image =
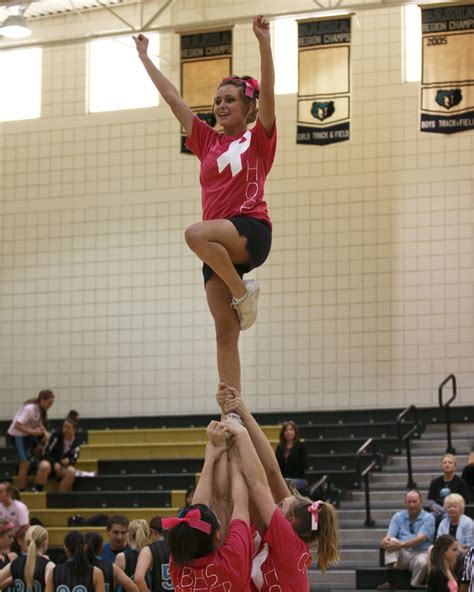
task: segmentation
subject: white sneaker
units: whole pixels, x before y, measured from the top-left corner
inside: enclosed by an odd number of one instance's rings
[[[260,288],[258,284],[254,279],[244,281],[247,293],[243,300],[238,302],[233,299],[231,305],[235,310],[242,331],[251,327],[256,320],[257,312],[257,306]]]

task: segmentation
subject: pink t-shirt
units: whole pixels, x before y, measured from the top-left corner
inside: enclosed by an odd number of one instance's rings
[[[260,548],[253,560],[251,588],[253,592],[309,592],[309,582],[307,572],[312,560],[308,546],[297,536],[288,520],[279,509],[275,509],[268,527],[264,534]]]
[[[252,540],[249,526],[242,519],[232,520],[224,543],[211,554],[199,559],[195,559],[189,566],[181,567],[176,566],[170,557],[170,572],[175,592],[250,592],[250,577],[252,561]]]
[[[14,427],[16,422],[23,424],[29,429],[33,430],[41,426],[41,415],[39,407],[36,403],[29,403],[20,408],[14,417],[12,422],[8,430],[8,434],[12,436],[25,436],[27,435]]]
[[[222,219],[237,216],[246,216],[265,221],[271,226],[267,205],[264,199],[264,183],[273,163],[276,147],[276,125],[274,125],[271,137],[268,137],[258,118],[254,127],[236,136],[228,136],[218,132],[195,116],[191,135],[186,139],[186,144],[201,161],[200,180],[202,191],[202,200],[203,220]]]

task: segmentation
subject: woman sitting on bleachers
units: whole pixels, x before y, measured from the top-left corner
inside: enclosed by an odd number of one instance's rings
[[[118,565],[109,560],[101,558],[103,543],[103,538],[101,534],[97,532],[87,532],[85,535],[86,553],[89,563],[101,570],[104,578],[106,592],[113,592],[119,585],[126,592],[138,592],[138,589],[133,582]]]
[[[65,562],[56,566],[48,574],[47,579],[46,592],[71,592],[74,590],[81,590],[81,592],[105,592],[104,579],[102,572],[88,561],[85,550],[85,542],[84,535],[78,531],[70,531],[66,536],[64,540],[64,547],[67,558]]]
[[[36,525],[28,528],[25,538],[25,542],[27,546],[27,551],[26,555],[21,555],[5,566],[0,572],[0,589],[4,589],[12,584],[16,590],[34,590],[34,592],[44,592],[46,588],[46,579],[55,565],[45,554],[48,547],[48,532],[43,526]]]
[[[58,490],[62,493],[69,492],[72,488],[76,473],[75,465],[79,456],[80,448],[79,444],[76,438],[76,433],[79,415],[76,410],[71,410],[65,419],[61,429],[54,430],[51,434],[44,448],[38,471],[36,476],[35,489],[38,491],[42,491],[47,482],[50,475],[54,476],[59,482]]]
[[[465,504],[464,498],[459,494],[453,493],[446,497],[444,501],[444,507],[446,515],[441,522],[438,528],[437,536],[449,534],[455,537],[464,553],[473,545],[473,533],[474,525],[473,520],[464,514]]]
[[[151,543],[151,535],[150,528],[146,520],[142,519],[131,520],[128,527],[129,543],[130,547],[117,555],[115,562],[126,574],[129,578],[133,579],[139,554],[142,549]]]
[[[279,437],[279,443],[275,452],[278,463],[282,474],[285,479],[290,479],[298,491],[303,492],[308,484],[306,479],[307,455],[305,443],[299,439],[299,430],[295,422],[290,420],[283,422]]]

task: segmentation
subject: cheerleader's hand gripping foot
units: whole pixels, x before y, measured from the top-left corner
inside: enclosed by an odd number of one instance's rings
[[[251,327],[255,322],[257,314],[257,307],[260,288],[258,283],[252,279],[250,280],[245,280],[244,283],[247,291],[245,296],[240,300],[233,299],[230,305],[234,308],[242,331]]]

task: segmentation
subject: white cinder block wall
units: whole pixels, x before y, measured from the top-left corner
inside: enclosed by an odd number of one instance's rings
[[[291,95],[277,97],[279,148],[266,191],[274,223],[274,248],[265,266],[254,274],[263,285],[257,325],[241,337],[244,390],[252,408],[259,411],[403,406],[436,404],[436,387],[448,373],[455,372],[460,386],[459,403],[473,402],[473,131],[444,137],[418,132],[419,85],[402,83],[402,12],[396,7],[360,11],[354,21],[352,123],[351,141],[326,147],[296,146],[296,97]],[[213,325],[205,301],[199,264],[182,239],[185,228],[201,216],[197,158],[179,154],[179,129],[166,107],[85,115],[86,43],[43,50],[43,116],[37,120],[0,124],[1,249],[0,286],[0,417],[8,419],[23,400],[50,386],[59,396],[51,416],[61,416],[72,407],[89,416],[213,412],[217,379]],[[170,24],[254,14],[253,2],[177,2],[164,18]],[[234,28],[234,72],[258,75],[257,47],[248,22]],[[162,69],[179,85],[178,38],[172,32],[161,35],[161,55],[169,61]],[[70,16],[38,21],[35,27],[48,27],[58,38],[67,24],[83,33],[84,23]],[[282,10],[283,3],[261,3],[260,10]],[[86,18],[98,25],[105,16],[91,12]]]

